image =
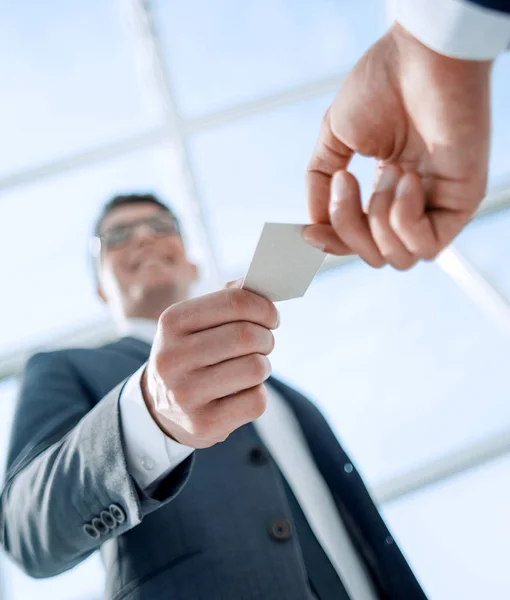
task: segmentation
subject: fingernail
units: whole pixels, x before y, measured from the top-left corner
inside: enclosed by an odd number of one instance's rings
[[[396,183],[397,178],[397,174],[395,169],[390,167],[383,167],[379,178],[376,187],[376,192],[384,192],[392,188]]]
[[[312,237],[309,237],[304,234],[303,237],[306,242],[311,246],[323,252],[324,252],[326,247],[326,243],[316,239]]]
[[[280,313],[278,309],[276,309],[277,316],[277,320],[276,327],[278,328],[280,324],[281,320],[281,318]]]
[[[338,171],[332,176],[330,195],[330,204],[333,205],[340,203],[345,191],[345,177],[342,171]]]
[[[400,179],[397,186],[395,194],[397,198],[402,198],[407,196],[412,193],[413,187],[413,182],[412,175],[405,173]]]
[[[232,288],[241,288],[244,280],[244,278],[239,278],[239,279],[232,281],[229,282],[225,284],[225,288],[229,289]]]

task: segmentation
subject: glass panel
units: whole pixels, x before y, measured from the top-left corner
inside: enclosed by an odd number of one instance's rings
[[[508,233],[510,229],[510,207],[481,217],[471,222],[456,240],[455,244],[469,261],[473,264],[494,287],[510,301],[510,271],[509,267],[510,247],[510,237]]]
[[[33,344],[57,337],[66,331],[79,329],[92,321],[105,318],[102,307],[95,297],[95,289],[88,254],[88,243],[93,221],[102,205],[114,194],[152,191],[171,203],[182,219],[190,254],[199,264],[204,263],[206,249],[201,246],[192,226],[195,222],[192,207],[184,204],[184,197],[177,187],[178,181],[172,174],[172,158],[169,151],[162,147],[131,154],[86,170],[68,173],[27,188],[17,188],[3,196],[0,202],[0,256],[4,257],[2,275],[2,283],[9,292],[2,295],[0,317],[0,354],[28,343]],[[202,268],[205,285],[209,274]]]
[[[0,550],[0,597],[4,600],[26,600],[30,598],[37,598],[41,600],[99,600],[102,596],[105,577],[99,555],[93,556],[74,569],[63,575],[45,580],[33,579],[27,576]],[[13,416],[18,385],[15,379],[0,381],[0,455],[1,469],[0,478],[3,483],[5,463],[10,429]]]
[[[479,600],[483,598],[494,600],[507,600],[510,596],[510,572],[508,568],[508,558],[510,554],[510,513],[508,508],[510,493],[510,457],[507,456],[398,501],[384,508],[384,515],[417,575],[422,582],[429,598],[436,600]]]
[[[86,2],[72,3],[65,0],[50,0],[43,2],[20,0],[16,2],[2,2],[0,25],[0,79],[2,83],[2,108],[0,112],[0,174],[59,158],[67,154],[137,133],[154,125],[158,117],[144,103],[137,81],[132,50],[125,35],[113,0],[90,0]]]
[[[304,179],[305,170],[318,134],[318,125],[332,97],[327,95],[263,114],[214,130],[195,135],[190,144],[190,153],[194,166],[199,194],[205,210],[207,222],[215,243],[218,257],[228,277],[241,276],[251,257],[264,221],[308,222],[305,194]],[[373,169],[372,160],[356,157],[352,164],[352,170],[362,182],[362,191],[366,196],[370,193]]]
[[[95,554],[73,569],[61,575],[47,579],[33,579],[25,574],[6,557],[0,554],[0,577],[5,577],[6,591],[3,600],[26,600],[30,598],[36,598],[40,600],[100,600],[103,596],[105,581],[105,575],[99,554]]]
[[[276,372],[303,389],[318,402],[371,485],[375,485],[494,433],[510,428],[510,405],[506,393],[510,339],[472,303],[436,264],[422,264],[404,274],[388,269],[376,271],[358,262],[319,276],[303,299],[280,304],[282,324],[276,335],[276,346],[272,361]]]
[[[496,61],[492,76],[492,138],[490,164],[489,183],[492,187],[504,184],[510,185],[510,162],[508,158],[510,135],[510,121],[508,117],[508,108],[510,105],[510,54],[504,54]]]
[[[187,117],[224,108],[294,86],[343,72],[353,64],[386,27],[385,1],[381,0],[367,0],[362,3],[352,0],[337,1],[325,0],[261,0],[254,2],[191,0],[180,2],[168,0],[153,0],[151,4],[159,37],[181,111]]]

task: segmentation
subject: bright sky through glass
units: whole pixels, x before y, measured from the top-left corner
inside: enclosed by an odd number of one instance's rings
[[[159,122],[159,116],[150,111],[138,84],[136,70],[129,42],[112,0],[88,0],[84,2],[19,0],[15,2],[0,0],[0,79],[2,83],[0,118],[0,176],[59,158],[103,144],[113,142],[151,128]]]
[[[510,553],[510,512],[508,508],[510,493],[510,457],[506,456],[464,473],[439,484],[390,504],[382,511],[400,545],[405,548],[407,557],[415,572],[424,585],[426,593],[431,600],[479,600],[483,598],[494,600],[507,600],[510,596],[510,571],[507,566]]]

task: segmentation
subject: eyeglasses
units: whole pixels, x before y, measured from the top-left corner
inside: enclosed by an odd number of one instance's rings
[[[161,236],[180,235],[180,230],[177,222],[172,216],[152,216],[132,222],[116,226],[100,234],[93,239],[91,247],[93,254],[99,255],[101,251],[116,249],[130,242],[138,228],[144,226],[148,227],[154,235]]]

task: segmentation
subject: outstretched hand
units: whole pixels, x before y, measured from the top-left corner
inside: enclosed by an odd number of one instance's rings
[[[304,236],[311,244],[335,255],[357,254],[371,266],[380,267],[388,263],[398,269],[408,269],[421,259],[432,259],[450,243],[472,216],[482,199],[486,189],[490,132],[490,106],[489,89],[491,62],[452,59],[430,50],[395,22],[386,34],[362,57],[349,74],[324,118],[318,141],[308,168],[307,180],[309,212],[313,225],[305,229]],[[359,183],[347,169],[354,152],[378,159],[374,190],[366,208],[362,208]]]

